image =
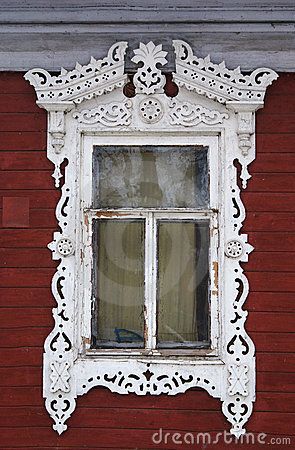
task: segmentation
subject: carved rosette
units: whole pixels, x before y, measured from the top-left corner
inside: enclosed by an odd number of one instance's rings
[[[127,43],[119,42],[111,47],[106,58],[99,60],[92,59],[87,66],[76,65],[75,69],[68,72],[62,69],[60,76],[53,76],[41,69],[30,70],[25,77],[35,87],[39,105],[49,111],[47,156],[55,166],[53,177],[58,187],[62,178],[60,165],[66,160],[65,174],[56,213],[59,228],[49,246],[53,259],[60,261],[52,282],[52,290],[57,305],[53,310],[54,326],[45,343],[43,381],[43,391],[47,409],[54,422],[54,429],[61,434],[67,427],[65,423],[75,409],[77,395],[82,395],[95,386],[105,386],[113,392],[157,395],[162,394],[174,395],[195,387],[202,387],[211,395],[221,399],[223,412],[231,424],[231,432],[238,437],[246,431],[244,427],[252,411],[252,404],[255,399],[255,369],[254,346],[245,329],[247,313],[243,307],[249,291],[248,281],[240,264],[246,261],[253,248],[247,241],[247,235],[240,233],[246,213],[240,197],[238,178],[240,174],[244,189],[250,176],[247,167],[255,157],[254,135],[255,131],[255,111],[262,106],[266,88],[277,76],[271,69],[258,69],[249,75],[242,75],[239,69],[227,70],[224,63],[215,65],[208,58],[195,58],[189,45],[181,41],[174,41],[176,57],[176,70],[174,80],[180,88],[178,97],[171,100],[163,94],[165,78],[159,67],[167,64],[166,55],[161,46],[150,42],[139,46],[132,61],[141,64],[133,78],[138,99],[127,99],[117,87],[122,87],[127,79],[124,70],[124,59]],[[84,353],[90,338],[84,335],[85,327],[80,312],[86,313],[81,306],[77,288],[79,277],[85,277],[83,237],[84,230],[81,219],[80,189],[90,180],[80,179],[84,134],[93,135],[103,132],[108,136],[124,137],[125,132],[144,138],[147,131],[157,133],[161,143],[165,144],[165,133],[175,134],[175,130],[183,135],[188,131],[196,136],[219,135],[220,164],[224,183],[220,190],[220,227],[219,278],[216,270],[216,288],[221,296],[219,316],[211,319],[220,322],[219,346],[214,358],[183,360],[156,360],[157,353],[136,358],[118,360],[104,355],[98,361]],[[241,164],[241,174],[235,166],[235,159]]]

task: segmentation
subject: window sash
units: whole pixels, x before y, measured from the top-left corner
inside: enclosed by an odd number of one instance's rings
[[[158,230],[157,221],[162,219],[171,220],[188,220],[209,221],[209,230],[210,234],[209,245],[209,304],[211,304],[211,294],[214,288],[216,293],[216,286],[214,287],[211,273],[211,269],[218,242],[217,223],[218,216],[217,211],[207,210],[202,211],[198,210],[177,209],[173,210],[147,209],[139,209],[115,209],[111,210],[95,209],[91,209],[85,212],[87,222],[92,223],[93,227],[93,221],[100,219],[108,220],[145,219],[145,246],[144,275],[145,279],[144,314],[144,348],[137,348],[136,352],[149,351],[160,351],[167,350],[174,354],[174,349],[181,349],[182,345],[177,343],[170,343],[165,349],[157,348],[157,274],[158,270],[157,253],[158,240],[157,235]],[[210,324],[212,318],[209,312],[208,323],[209,321],[209,347],[211,342],[211,348],[214,338]],[[209,348],[200,342],[196,342],[191,345],[192,350],[203,348]],[[117,349],[132,351],[132,346],[128,346],[125,350],[122,345],[107,349],[111,352]],[[182,352],[190,352],[190,348],[182,348]],[[99,348],[93,349],[98,352],[104,347]],[[93,302],[98,301],[94,297]],[[95,271],[94,264],[92,270]]]
[[[135,357],[143,355],[169,356],[185,354],[189,357],[218,356],[220,349],[220,324],[221,294],[217,287],[218,276],[217,269],[221,260],[219,253],[219,241],[223,239],[223,230],[218,230],[218,223],[222,218],[218,210],[218,206],[223,194],[219,189],[219,185],[222,181],[219,175],[220,155],[220,149],[222,145],[217,135],[205,136],[189,133],[174,133],[169,131],[159,133],[155,132],[144,136],[125,132],[116,134],[105,132],[99,134],[84,132],[81,142],[79,202],[80,220],[82,225],[81,232],[81,266],[78,270],[77,287],[78,291],[77,295],[81,298],[80,312],[82,319],[76,334],[79,341],[79,354],[95,358],[116,357],[129,355]],[[162,214],[175,214],[175,218],[179,219],[179,214],[183,214],[183,218],[192,219],[191,212],[198,220],[203,214],[206,219],[210,218],[210,242],[209,257],[210,289],[211,295],[210,302],[210,316],[211,320],[210,329],[211,344],[210,349],[198,349],[186,350],[174,348],[173,350],[167,349],[148,350],[144,349],[103,349],[91,348],[93,294],[92,289],[93,258],[92,247],[92,222],[97,218],[105,216],[105,212],[113,214],[125,213],[125,218],[144,217],[144,213],[155,212],[160,219]],[[93,178],[92,166],[93,160],[93,150],[94,146],[115,145],[119,146],[134,145],[192,145],[208,147],[209,187],[209,208],[205,210],[196,210],[184,208],[176,208],[167,210],[137,208],[139,209],[101,210],[92,208]],[[86,259],[90,264],[85,265]]]

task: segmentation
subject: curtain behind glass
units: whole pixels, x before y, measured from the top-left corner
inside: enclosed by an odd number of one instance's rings
[[[147,146],[142,147],[131,146],[127,147],[111,147],[95,148],[94,159],[94,207],[101,208],[123,208],[154,207],[181,208],[179,207],[207,208],[209,195],[207,161],[207,148],[187,146],[181,147],[172,147],[160,146],[156,148]]]

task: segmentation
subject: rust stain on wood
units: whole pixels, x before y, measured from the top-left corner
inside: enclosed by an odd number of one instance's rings
[[[111,211],[104,211],[102,212],[100,211],[95,213],[96,217],[113,217],[124,216],[128,216],[128,213],[123,213]]]
[[[218,290],[218,261],[213,261],[213,274],[214,288],[215,288],[217,292]],[[212,293],[215,293],[215,289],[214,292]]]

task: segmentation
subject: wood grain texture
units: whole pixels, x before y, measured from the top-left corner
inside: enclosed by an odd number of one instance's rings
[[[57,263],[51,260],[47,246],[56,227],[54,208],[60,194],[53,188],[52,167],[45,154],[45,136],[46,114],[35,107],[33,90],[24,81],[21,74],[0,74],[0,115],[20,115],[24,120],[12,126],[7,120],[0,135],[0,188],[3,196],[30,198],[30,229],[1,228],[0,233],[0,419],[1,434],[0,444],[5,450],[19,448],[65,449],[100,448],[128,449],[177,448],[173,443],[153,445],[151,435],[161,427],[167,430],[204,431],[218,432],[229,428],[220,411],[220,403],[203,391],[195,389],[182,395],[139,398],[135,395],[121,396],[102,388],[97,388],[78,399],[79,405],[70,423],[68,432],[59,438],[51,428],[51,422],[43,406],[42,391],[42,361],[43,343],[53,324],[51,309],[56,305],[49,286]],[[268,437],[294,436],[295,380],[295,263],[295,152],[294,110],[295,106],[295,80],[293,75],[283,75],[270,89],[267,95],[266,108],[258,113],[257,126],[261,133],[257,137],[257,160],[249,167],[253,176],[249,183],[249,189],[243,196],[248,215],[244,223],[244,232],[249,234],[249,242],[256,247],[244,269],[250,283],[250,292],[246,306],[249,311],[247,328],[256,345],[257,357],[257,399],[247,431],[268,433]],[[229,448],[221,443],[213,447],[219,450]],[[282,111],[282,102],[286,103],[286,111]],[[257,444],[246,446],[257,450]],[[21,101],[18,109],[17,99],[20,94]]]

